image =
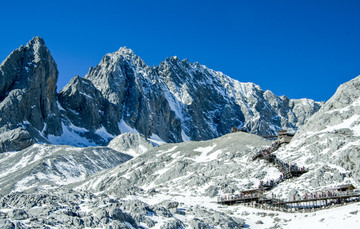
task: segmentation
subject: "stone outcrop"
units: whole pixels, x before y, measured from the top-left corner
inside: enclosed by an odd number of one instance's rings
[[[160,205],[150,205],[138,200],[129,200],[113,198],[103,194],[97,195],[87,192],[77,192],[64,189],[45,193],[23,194],[25,193],[13,193],[6,196],[0,197],[0,207],[8,209],[6,214],[0,212],[0,228],[38,228],[49,227],[72,228],[144,228],[145,226],[149,228],[180,228],[184,227],[199,228],[243,228],[245,225],[245,220],[210,209],[197,206],[185,211],[180,215],[177,211],[172,212]]]
[[[139,134],[129,133],[123,133],[125,134],[121,134],[109,142],[108,147],[117,151],[120,152],[126,153],[132,156],[136,156],[142,154],[146,152],[154,147],[152,144]]]
[[[78,76],[76,76],[59,92],[58,99],[63,111],[64,116],[71,120],[72,123],[76,126],[80,126],[89,131],[95,131],[103,127],[112,135],[116,135],[120,134],[116,120],[120,119],[117,111],[117,107],[103,98],[100,91],[96,89],[90,81]]]
[[[154,134],[157,135],[166,142],[177,142],[182,141],[181,132],[181,123],[168,101],[160,83],[157,78],[157,72],[153,69],[149,67],[138,57],[130,50],[125,48],[121,48],[115,53],[105,55],[98,66],[91,68],[85,78],[91,81],[94,85],[102,94],[105,99],[116,106],[116,110],[119,116],[116,122],[124,121],[127,125],[147,137],[149,137]]]

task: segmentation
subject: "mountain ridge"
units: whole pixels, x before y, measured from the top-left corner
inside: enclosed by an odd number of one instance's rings
[[[246,128],[252,133],[263,135],[275,135],[279,129],[287,129],[294,131],[321,107],[321,103],[309,99],[291,100],[284,96],[277,97],[270,91],[263,91],[259,86],[252,83],[242,83],[196,62],[192,63],[175,57],[167,58],[157,66],[149,66],[130,49],[123,47],[113,53],[105,54],[99,65],[90,68],[85,77],[75,76],[57,95],[56,84],[58,73],[56,64],[42,39],[36,36],[26,45],[13,52],[1,65],[0,94],[3,98],[0,107],[3,114],[13,114],[2,118],[0,143],[2,152],[22,149],[36,142],[82,146],[106,145],[110,140],[121,133],[128,132],[140,133],[146,138],[158,139],[164,142],[179,142],[191,140],[206,140],[218,137],[230,132],[231,127]],[[25,102],[20,102],[21,106],[10,109],[5,108],[19,103],[15,95],[21,91],[27,92]],[[15,78],[26,79],[19,90],[10,86],[16,82]],[[23,58],[28,66],[24,67]]]

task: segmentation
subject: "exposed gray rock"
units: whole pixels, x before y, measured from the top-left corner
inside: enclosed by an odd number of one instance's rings
[[[8,214],[8,216],[13,220],[23,220],[27,218],[28,218],[28,214],[22,209],[15,209],[11,210]]]
[[[96,130],[103,128],[111,135],[116,135],[120,134],[117,123],[119,119],[119,113],[116,112],[116,106],[109,102],[103,98],[100,91],[95,88],[91,82],[81,77],[76,76],[61,90],[58,96],[59,103],[63,109],[64,116],[68,118],[73,125],[82,127],[86,129],[87,133],[82,133],[83,137],[87,137],[99,145],[105,145],[111,139],[104,139],[96,134]]]
[[[177,142],[182,140],[181,135],[181,122],[177,118],[175,113],[171,108],[164,93],[162,93],[161,84],[151,80],[152,77],[155,80],[157,73],[153,69],[149,67],[138,57],[130,50],[122,47],[120,50],[113,54],[106,54],[99,65],[94,68],[90,68],[89,73],[84,77],[92,82],[95,86],[109,102],[117,106],[118,120],[116,120],[117,123],[123,120],[125,124],[141,133],[146,137],[156,134],[162,139],[167,142]],[[141,71],[150,76],[145,78],[141,73]]]
[[[9,151],[20,150],[30,145],[35,142],[46,142],[45,137],[49,135],[60,135],[62,131],[60,113],[56,104],[57,97],[56,92],[56,86],[58,75],[57,66],[43,40],[38,37],[34,37],[26,46],[22,46],[18,49],[12,52],[0,65],[0,136],[0,152]]]
[[[78,192],[71,190],[60,189],[37,194],[28,194],[14,193],[0,198],[0,205],[4,206],[8,209],[11,209],[8,215],[0,213],[0,224],[1,228],[14,228],[12,223],[8,220],[16,220],[16,228],[41,228],[45,227],[68,228],[82,228],[86,227],[107,228],[140,228],[139,225],[147,225],[148,227],[167,228],[182,228],[189,225],[193,228],[240,228],[245,225],[243,220],[231,217],[213,210],[200,207],[195,207],[186,212],[192,217],[184,219],[183,223],[173,215],[165,208],[159,205],[150,205],[138,200],[127,200],[113,199],[106,195],[102,194],[97,196],[87,192]],[[21,205],[22,209],[18,209]]]
[[[15,226],[10,220],[6,219],[0,219],[0,228],[5,229],[15,229]]]
[[[21,127],[9,130],[5,130],[7,129],[3,127],[1,129],[5,131],[1,133],[0,138],[0,152],[12,151],[16,150],[23,149],[30,146],[35,143],[35,139],[31,135],[25,128]]]
[[[108,147],[113,149],[119,152],[121,152],[134,156],[145,153],[146,152],[152,148],[153,148],[153,145],[143,137],[139,134],[129,133],[123,133],[125,134],[121,134],[109,142]]]
[[[176,201],[167,200],[160,203],[160,204],[167,208],[168,209],[177,208],[179,205],[180,204]]]
[[[55,187],[85,180],[88,176],[106,169],[112,168],[125,162],[131,159],[132,157],[106,147],[93,147],[81,148],[66,146],[42,145],[36,144],[21,151],[11,153],[11,156],[0,159],[0,194],[7,194],[13,191],[31,191],[34,189],[39,190],[44,188]]]
[[[176,229],[183,228],[184,225],[183,224],[180,220],[176,219],[169,221],[164,224],[164,225],[159,228],[161,229]]]
[[[349,212],[350,214],[357,215],[358,214],[358,210],[353,211]]]
[[[203,221],[197,218],[192,218],[194,219],[190,220],[189,224],[191,228],[196,229],[206,229],[210,228],[210,225],[207,224]]]
[[[122,211],[121,210],[121,209],[114,207],[113,207],[109,209],[109,217],[111,217],[113,219],[121,221],[124,221],[125,217]]]
[[[290,100],[284,96],[278,97],[269,91],[264,91],[257,85],[250,83],[241,83],[228,77],[220,72],[213,71],[197,63],[190,63],[186,60],[181,60],[176,57],[168,58],[157,67],[149,67],[128,48],[120,48],[117,52],[105,55],[98,66],[91,68],[85,78],[91,81],[96,88],[100,91],[105,99],[116,106],[120,117],[116,122],[122,120],[128,126],[135,129],[146,137],[156,134],[166,142],[176,142],[188,140],[208,140],[229,133],[231,127],[246,127],[249,131],[263,135],[274,135],[280,129],[289,129],[294,131],[300,126],[315,112],[320,108],[321,104],[310,100]]]

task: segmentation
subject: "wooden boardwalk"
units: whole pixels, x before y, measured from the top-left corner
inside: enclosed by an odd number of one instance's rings
[[[282,174],[278,179],[272,180],[265,182],[261,181],[260,185],[259,183],[259,188],[263,188],[264,190],[269,191],[280,183],[288,179],[289,179],[300,176],[308,171],[309,170],[304,167],[299,167],[295,164],[290,164],[283,161],[276,157],[276,155],[272,154],[274,152],[279,149],[282,144],[285,144],[277,141],[272,145],[272,146],[266,149],[264,149],[260,150],[257,154],[253,156],[252,160],[262,159],[266,161],[266,162],[275,166]]]
[[[279,199],[273,198],[267,198],[266,196],[262,195],[241,196],[239,195],[230,196],[226,198],[219,198],[217,202],[219,204],[227,205],[246,204],[253,206],[253,207],[264,208],[275,210],[290,210],[288,209],[298,210],[322,208],[329,206],[345,204],[351,202],[360,201],[360,193],[350,192],[352,193],[339,193],[335,195],[329,196],[323,196],[315,198],[300,199],[291,201],[287,201]]]
[[[284,162],[276,157],[273,153],[281,146],[281,142],[276,141],[272,146],[267,149],[260,150],[257,154],[253,156],[252,160],[263,159],[278,168],[282,175],[277,179],[265,182],[261,181],[258,189],[246,190],[239,194],[231,196],[224,196],[224,198],[219,197],[217,203],[219,204],[228,205],[243,204],[265,209],[289,211],[306,210],[311,210],[320,208],[324,208],[335,205],[344,204],[356,201],[360,201],[360,193],[352,191],[342,192],[344,190],[339,190],[339,192],[328,192],[320,191],[310,195],[306,194],[302,199],[296,199],[294,195],[294,200],[290,201],[283,200],[272,197],[271,199],[262,194],[270,190],[280,183],[288,179],[300,176],[309,171],[304,167],[300,168],[295,164],[292,165]],[[355,188],[351,185],[353,189]]]

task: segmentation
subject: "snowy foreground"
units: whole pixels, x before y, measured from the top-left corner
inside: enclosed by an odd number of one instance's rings
[[[95,195],[70,191],[64,193],[55,192],[53,196],[46,194],[25,196],[12,194],[0,199],[0,228],[14,228],[11,226],[16,224],[17,228],[31,228],[35,227],[48,228],[260,228],[314,228],[318,229],[325,228],[358,228],[360,224],[360,202],[335,208],[308,213],[287,213],[256,209],[239,205],[235,206],[224,206],[216,204],[213,198],[189,196],[188,194],[176,195],[159,194],[152,196],[144,196],[123,198],[119,200],[107,197],[102,194]],[[170,196],[172,201],[168,202]]]
[[[23,151],[5,154],[0,161],[0,168],[5,168],[5,162],[8,167],[19,168],[12,178],[7,172],[0,175],[2,198],[0,195],[0,228],[12,228],[13,224],[20,228],[38,227],[61,228],[272,228],[356,228],[360,225],[358,215],[360,203],[357,203],[309,213],[287,213],[263,210],[238,205],[234,206],[223,206],[216,203],[218,196],[257,187],[260,181],[277,178],[280,173],[277,169],[262,160],[252,160],[253,156],[261,149],[269,147],[272,142],[255,135],[243,133],[234,133],[209,141],[168,144],[154,147],[138,135],[126,134],[118,137],[107,147],[77,149],[73,147],[38,145]],[[292,183],[302,184],[299,188],[304,191],[323,190],[334,182],[325,180],[323,186],[313,187],[308,177],[304,175],[279,184],[274,193],[282,189],[284,199],[293,192]],[[118,153],[114,149],[131,154],[135,157],[111,164],[112,158],[123,158],[124,154]],[[88,170],[94,166],[100,171],[92,175]],[[68,179],[67,183],[54,181],[54,177]],[[36,149],[44,154],[34,154]],[[279,152],[285,151],[284,145]],[[347,176],[344,181],[350,180]],[[300,156],[299,161],[304,161]],[[41,170],[42,176],[38,176]],[[355,185],[357,181],[352,179]],[[271,191],[266,195],[272,195]]]
[[[233,206],[219,205],[215,203],[214,199],[203,197],[193,197],[185,194],[182,196],[174,196],[172,199],[183,203],[183,208],[190,208],[195,205],[201,206],[207,209],[212,209],[226,214],[231,216],[241,218],[245,220],[244,228],[257,228],[262,229],[274,227],[275,228],[287,228],[291,229],[300,228],[314,228],[318,229],[323,228],[360,228],[360,203],[349,204],[345,206],[335,207],[331,209],[321,210],[309,213],[287,213],[275,211],[264,210],[238,205]],[[159,195],[153,198],[140,198],[148,203],[156,204],[168,199],[168,195]],[[179,217],[179,219],[183,219],[185,217]]]

